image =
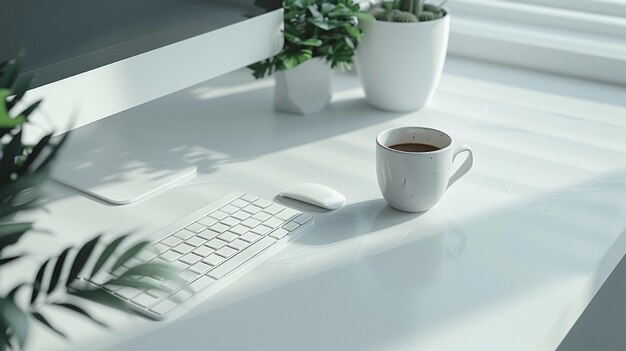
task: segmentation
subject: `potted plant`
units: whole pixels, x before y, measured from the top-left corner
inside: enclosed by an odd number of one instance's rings
[[[350,0],[284,0],[284,47],[277,55],[269,59],[251,65],[254,77],[258,79],[275,73],[276,84],[274,98],[275,108],[280,111],[302,114],[310,114],[318,112],[327,105],[331,97],[331,87],[332,69],[338,67],[342,69],[350,69],[353,57],[361,37],[361,31],[358,26],[357,19],[372,18],[359,10],[359,5]]]
[[[362,21],[363,39],[356,55],[357,69],[369,104],[380,109],[394,111],[409,111],[422,108],[432,96],[440,78],[443,69],[447,48],[450,20],[448,11],[440,5],[425,4],[423,0],[393,0],[384,2],[368,11],[376,21]]]
[[[178,270],[167,264],[145,262],[131,265],[131,259],[151,244],[146,240],[126,246],[129,235],[120,235],[109,242],[99,235],[79,247],[67,247],[57,255],[47,258],[31,276],[22,272],[23,281],[11,287],[3,286],[0,295],[0,350],[24,349],[27,342],[31,323],[40,323],[59,336],[65,337],[65,333],[47,317],[56,310],[65,310],[102,326],[106,326],[84,308],[85,302],[96,302],[129,313],[135,313],[123,300],[103,288],[128,287],[162,290],[167,289],[137,279],[149,276],[179,282]],[[68,134],[57,140],[53,139],[50,133],[33,145],[25,144],[22,139],[23,126],[28,123],[29,115],[37,109],[41,101],[37,101],[19,112],[14,113],[29,86],[33,76],[17,79],[23,53],[16,60],[0,63],[0,273],[18,263],[28,255],[28,248],[14,248],[25,236],[38,234],[32,222],[15,220],[17,214],[38,208],[39,186],[47,180],[51,163],[63,145]],[[77,277],[91,277],[105,270],[113,271],[116,277],[105,281],[101,287],[74,284]]]

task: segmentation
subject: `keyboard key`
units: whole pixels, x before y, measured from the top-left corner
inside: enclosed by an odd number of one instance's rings
[[[251,204],[243,208],[243,210],[252,214],[255,214],[261,211],[262,209],[259,207]]]
[[[255,196],[250,194],[245,194],[240,198],[242,199],[249,202],[252,202],[258,199],[259,198]]]
[[[264,225],[260,225],[252,229],[252,232],[256,233],[260,235],[265,235],[269,233],[269,232],[273,229]]]
[[[225,241],[230,242],[238,238],[238,235],[235,234],[231,232],[226,232],[219,235],[218,238]]]
[[[274,215],[276,214],[285,208],[286,207],[273,203],[268,207],[263,210],[265,212],[270,213],[268,214]]]
[[[263,223],[263,224],[272,228],[276,228],[280,226],[284,223],[284,220],[275,217],[271,217],[273,218],[270,218],[264,222]]]
[[[263,212],[260,212],[252,216],[252,218],[258,220],[262,222],[265,221],[271,217],[271,215],[267,213]]]
[[[169,246],[162,243],[157,243],[153,245],[153,249],[159,254],[160,254],[170,249],[170,247]]]
[[[218,220],[221,220],[227,217],[228,215],[229,214],[222,211],[217,210],[209,215],[209,216]]]
[[[251,232],[249,232],[239,237],[239,239],[241,239],[251,243],[254,242],[262,237],[262,236],[256,234]]]
[[[198,224],[199,223],[207,227],[209,227],[218,222],[218,219],[217,219],[207,216],[204,217],[198,220]]]
[[[289,231],[293,231],[294,230],[300,226],[298,223],[291,221],[293,222],[289,222],[284,225],[283,225],[282,229],[283,228]]]
[[[138,295],[131,299],[131,301],[142,307],[147,308],[148,308],[156,303],[159,299],[146,293],[141,293],[143,294]]]
[[[237,225],[233,227],[229,230],[229,231],[234,233],[238,235],[242,235],[249,231],[250,228],[248,228],[242,225]]]
[[[194,292],[198,292],[205,288],[215,281],[216,280],[208,276],[202,276],[189,285],[189,286]]]
[[[238,239],[236,239],[236,240],[228,244],[228,246],[233,248],[237,250],[240,250],[249,245],[249,243],[245,241]]]
[[[237,251],[227,246],[224,247],[216,251],[215,253],[226,258],[230,257],[231,256],[237,252]]]
[[[262,222],[258,220],[253,218],[249,218],[241,222],[241,224],[247,227],[252,228],[256,227],[257,225],[261,223]]]
[[[180,258],[180,262],[181,261],[190,265],[192,265],[201,260],[202,257],[193,253],[190,253]]]
[[[181,256],[181,254],[175,251],[170,250],[165,252],[159,257],[161,257],[168,261],[168,262],[172,262],[180,258]]]
[[[272,204],[273,203],[269,201],[264,199],[259,199],[253,202],[253,204],[257,206],[262,208],[266,208]]]
[[[152,260],[148,262],[150,262],[152,263],[165,264],[170,263],[164,259],[160,257],[156,257]]]
[[[178,305],[174,302],[168,299],[167,299],[160,302],[156,305],[149,309],[152,311],[158,314],[162,315],[170,311],[175,307]]]
[[[108,285],[104,287],[104,289],[112,293],[116,292],[118,290],[122,288],[118,286],[116,286]]]
[[[219,209],[222,211],[231,214],[239,210],[239,208],[229,204],[227,205],[226,205]]]
[[[174,236],[169,236],[160,242],[170,247],[173,247],[181,243],[182,241],[181,239]]]
[[[114,293],[125,299],[129,300],[143,292],[144,291],[135,288],[129,287],[123,287],[118,290]]]
[[[224,241],[217,238],[214,239],[209,241],[206,245],[207,246],[214,249],[215,250],[217,250],[221,248],[227,244],[228,243]]]
[[[188,270],[183,270],[179,275],[179,277],[186,281],[187,283],[188,284],[194,280],[199,276],[199,274]]]
[[[216,279],[219,279],[227,273],[239,266],[260,252],[266,249],[270,246],[276,242],[276,240],[269,237],[265,237],[250,246],[246,249],[242,251],[237,255],[218,266],[209,272],[208,275]]]
[[[182,254],[186,254],[192,251],[195,247],[186,243],[180,243],[180,244],[173,248],[171,249],[177,252]]]
[[[168,295],[170,294],[163,291],[164,290],[156,289],[150,289],[145,292],[145,293],[157,299],[160,299]]]
[[[174,236],[179,238],[183,240],[186,240],[191,237],[195,235],[195,233],[189,230],[185,229],[182,229],[175,233],[174,232]]]
[[[152,250],[146,249],[148,250],[142,250],[134,257],[143,262],[145,262],[149,261],[155,257],[156,257],[156,252],[155,254]]]
[[[219,223],[221,223],[229,227],[229,228],[234,226],[238,224],[239,224],[240,221],[236,219],[231,217],[228,217],[224,219]]]
[[[186,241],[186,243],[195,247],[197,247],[203,245],[207,240],[201,238],[197,236],[195,236]]]
[[[195,249],[192,252],[202,257],[205,257],[214,252],[215,250],[206,246],[200,246]]]
[[[301,224],[303,224],[307,222],[312,219],[312,216],[307,214],[302,213],[294,219],[291,221]]]
[[[93,278],[89,278],[89,281],[97,285],[102,285],[106,282],[114,277],[105,272],[101,272],[92,277]]]
[[[181,271],[187,269],[189,265],[186,263],[179,260],[177,260],[170,263],[173,267],[174,267]]]
[[[236,199],[231,202],[232,205],[242,208],[249,205],[250,203],[241,199]]]
[[[216,254],[212,254],[201,261],[210,265],[215,266],[219,264],[225,260],[225,258]]]
[[[206,240],[210,240],[221,234],[217,232],[209,229],[208,229],[203,231],[202,232],[197,234],[197,236]]]
[[[198,233],[206,229],[206,227],[198,223],[192,223],[185,228],[194,233]]]
[[[270,236],[276,238],[276,239],[280,239],[287,235],[289,232],[286,230],[282,228],[278,228],[280,229],[277,229],[270,234]]]
[[[300,213],[299,212],[290,208],[285,208],[285,209],[276,214],[276,217],[283,219],[286,221],[290,219],[296,215]]]
[[[155,278],[149,276],[145,276],[141,278],[140,277],[139,281],[156,286],[160,285],[161,281]]]
[[[201,262],[197,262],[188,269],[191,271],[199,274],[203,274],[210,270],[211,266],[205,263]]]
[[[170,280],[166,280],[168,281],[163,282],[160,286],[167,291],[174,291],[179,288],[180,288],[180,284],[176,282]]]
[[[222,233],[229,229],[229,227],[221,223],[216,223],[218,224],[214,224],[210,229],[219,233]]]
[[[182,289],[176,293],[172,295],[171,299],[179,303],[181,303],[187,300],[194,295],[193,294],[193,293],[185,289]]]
[[[249,213],[241,210],[236,212],[231,216],[233,217],[241,221],[242,221],[250,217],[252,215]]]

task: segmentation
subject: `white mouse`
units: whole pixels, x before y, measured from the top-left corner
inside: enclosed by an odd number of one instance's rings
[[[332,210],[340,208],[345,204],[346,199],[344,195],[330,187],[314,183],[300,183],[289,187],[280,193],[281,196],[290,198],[327,209]]]

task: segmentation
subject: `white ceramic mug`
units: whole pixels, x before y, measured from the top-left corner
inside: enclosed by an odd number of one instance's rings
[[[387,130],[380,133],[377,138],[376,160],[378,184],[384,198],[391,206],[399,210],[410,212],[421,212],[429,210],[437,203],[449,187],[469,171],[473,163],[473,155],[471,149],[464,145],[453,147],[453,140],[448,134],[435,129],[424,127],[401,127]],[[433,145],[438,150],[427,152],[409,152],[392,149],[392,145],[415,143]],[[452,165],[459,154],[467,151],[468,156],[454,174],[450,174]]]

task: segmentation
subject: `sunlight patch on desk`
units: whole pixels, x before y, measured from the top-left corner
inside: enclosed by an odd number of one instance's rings
[[[264,79],[262,80],[258,80],[247,83],[243,83],[232,86],[216,86],[206,85],[195,88],[190,92],[197,100],[208,100],[236,94],[240,94],[273,87],[274,83],[274,79]]]

